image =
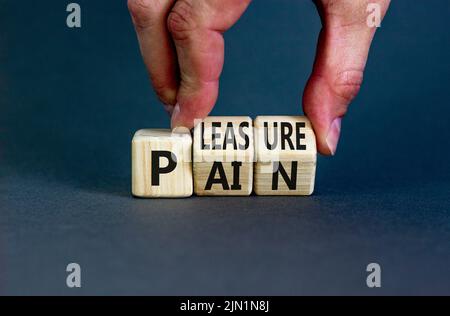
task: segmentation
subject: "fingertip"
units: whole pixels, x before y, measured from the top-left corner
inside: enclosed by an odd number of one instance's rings
[[[336,152],[340,136],[342,117],[345,111],[338,110],[343,107],[330,90],[326,81],[323,77],[312,76],[308,82],[303,97],[303,106],[304,112],[309,119],[313,127],[316,137],[316,143],[318,152],[326,156],[333,156]]]
[[[175,103],[177,104],[173,107],[171,117],[171,128],[174,129],[180,126],[184,126],[183,121],[181,115],[180,116],[181,111],[180,107],[178,103]],[[188,127],[189,129],[189,126],[185,126]]]
[[[190,111],[185,107],[181,107],[179,103],[178,103],[174,106],[171,118],[171,127],[173,130],[179,128],[184,128],[191,129],[194,127],[197,120],[200,120],[207,116],[207,114],[203,115],[200,114],[195,112]]]
[[[164,107],[171,107],[173,108],[177,101],[177,91],[178,89],[176,81],[168,82],[162,85],[158,85],[156,84],[157,80],[155,78],[151,78],[153,85],[153,87],[159,100],[163,103]]]
[[[330,126],[325,139],[326,144],[328,149],[328,153],[332,155],[333,156],[335,155],[339,140],[340,136],[341,128],[341,123],[342,119],[339,117],[334,119]]]
[[[330,127],[328,132],[316,131],[318,129],[315,129],[317,150],[319,153],[325,156],[334,156],[336,153],[340,137],[340,124],[337,128],[337,124],[333,123]],[[315,124],[311,121],[313,125],[313,129]]]
[[[337,150],[339,142],[341,129],[341,118],[335,118],[333,122],[328,129],[328,131],[324,132],[320,129],[314,128],[318,124],[314,124],[314,120],[310,120],[313,126],[316,135],[316,139],[317,151],[321,154],[325,156],[334,156]]]

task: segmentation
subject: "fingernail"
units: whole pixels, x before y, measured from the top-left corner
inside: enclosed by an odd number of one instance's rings
[[[332,155],[335,155],[340,135],[341,127],[341,117],[337,117],[339,118],[334,119],[332,123],[331,124],[326,137],[326,142],[329,149]]]
[[[179,114],[180,114],[180,107],[178,103],[174,107],[171,120],[172,133],[181,134],[190,134],[190,129],[186,127],[177,125],[178,122],[177,122]]]
[[[174,128],[178,126],[176,125],[180,114],[180,107],[178,103],[174,106],[171,116],[171,126],[173,130]]]
[[[188,128],[180,126],[178,126],[172,129],[172,133],[177,134],[190,134],[190,130]]]
[[[167,113],[168,113],[171,117],[174,109],[174,106],[169,104],[164,104],[164,108]]]

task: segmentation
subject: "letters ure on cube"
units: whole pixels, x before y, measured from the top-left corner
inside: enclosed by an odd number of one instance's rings
[[[250,117],[225,117],[209,117],[197,122],[194,131],[194,151],[193,158],[194,190],[197,195],[250,195],[252,191],[253,179],[254,146],[252,122]]]
[[[186,197],[191,196],[193,191],[192,162],[191,156],[192,150],[192,138],[190,134],[173,133],[169,130],[161,129],[144,129],[136,132],[132,141],[132,195],[140,197]]]
[[[317,153],[315,136],[311,125],[308,119],[302,116],[258,116],[254,122],[255,145],[256,157],[254,187],[256,195],[311,195],[314,189],[316,162]]]

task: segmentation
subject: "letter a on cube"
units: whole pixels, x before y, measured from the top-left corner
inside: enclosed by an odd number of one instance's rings
[[[312,195],[314,188],[317,152],[315,136],[311,125],[308,119],[302,116],[258,116],[254,122],[256,160],[255,171],[255,184],[254,188],[257,195]]]
[[[194,160],[193,164],[194,180],[194,190],[197,195],[203,196],[220,195],[218,196],[233,195],[250,195],[252,191],[253,175],[254,147],[252,121],[250,117],[241,116],[233,117],[215,117],[211,116],[197,122],[194,131]]]
[[[191,157],[192,149],[192,136],[188,133],[173,133],[167,129],[144,129],[136,132],[132,141],[132,192],[133,196],[150,198],[157,197],[187,197],[192,195],[193,191],[192,161]]]

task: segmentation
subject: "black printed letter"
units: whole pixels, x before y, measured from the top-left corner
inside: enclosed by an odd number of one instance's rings
[[[172,155],[174,155],[172,152],[168,151],[152,151],[152,171],[151,178],[152,186],[159,186],[160,184],[160,174],[166,174],[172,172],[176,167],[177,166],[177,162],[172,159]],[[168,164],[166,167],[162,168],[160,166],[160,157],[164,157],[168,160]]]
[[[297,170],[298,162],[296,161],[292,161],[291,166],[291,178],[288,176],[286,171],[281,163],[281,162],[274,161],[273,164],[273,168],[275,169],[275,166],[278,166],[278,170],[274,170],[273,169],[272,186],[272,190],[278,190],[278,181],[279,179],[278,174],[280,173],[282,176],[290,191],[291,190],[296,190],[297,174]]]

